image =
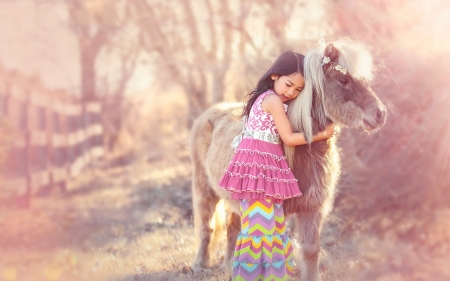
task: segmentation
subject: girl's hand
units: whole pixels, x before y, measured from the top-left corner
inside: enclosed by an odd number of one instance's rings
[[[317,141],[330,138],[334,133],[337,129],[336,127],[338,127],[333,123],[331,124],[325,128],[325,130],[313,136],[313,141]]]

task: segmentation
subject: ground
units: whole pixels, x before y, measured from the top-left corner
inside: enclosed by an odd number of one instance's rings
[[[33,196],[29,208],[18,208],[9,198],[1,198],[0,216],[0,280],[21,280],[26,281],[61,280],[65,281],[80,280],[110,281],[141,280],[223,280],[230,281],[230,272],[215,266],[208,272],[193,275],[190,268],[195,252],[190,186],[190,159],[186,155],[175,161],[157,160],[147,161],[136,161],[119,166],[111,162],[99,161],[93,164],[69,184],[66,191],[56,190],[44,196]],[[404,242],[388,234],[381,236],[365,231],[365,224],[343,216],[338,205],[324,225],[321,240],[322,247],[321,272],[323,280],[377,280],[381,281],[412,280],[450,280],[449,257],[445,256],[450,248],[448,244],[442,245],[432,253],[420,253],[421,248],[408,242]],[[222,251],[218,251],[214,264],[218,266]]]

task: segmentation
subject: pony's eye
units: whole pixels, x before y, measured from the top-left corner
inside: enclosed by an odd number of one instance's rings
[[[349,82],[349,80],[348,79],[344,77],[345,78],[342,78],[338,81],[344,86],[346,86]]]

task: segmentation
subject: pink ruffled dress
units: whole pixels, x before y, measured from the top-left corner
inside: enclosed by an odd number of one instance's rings
[[[271,94],[276,94],[270,90],[259,96],[253,105],[247,121],[244,127],[242,140],[237,147],[234,155],[230,163],[218,185],[232,193],[231,195],[233,199],[271,199],[276,204],[281,204],[283,200],[301,195],[296,179],[292,173],[286,161],[280,141],[280,137],[271,115],[263,110],[261,106],[264,99]],[[288,105],[284,105],[285,112]]]

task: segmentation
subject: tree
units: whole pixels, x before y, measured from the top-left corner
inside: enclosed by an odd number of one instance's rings
[[[125,26],[127,21],[126,12],[120,13],[117,11],[124,5],[123,1],[101,0],[93,0],[89,1],[77,0],[66,0],[69,12],[70,28],[76,36],[79,45],[80,53],[79,59],[81,71],[81,92],[83,101],[90,101],[98,98],[97,91],[97,82],[96,61],[101,50],[109,43],[119,30]]]
[[[70,28],[76,36],[79,46],[80,79],[81,101],[86,102],[102,99],[103,111],[104,136],[108,150],[113,150],[117,139],[122,127],[123,119],[128,109],[125,105],[123,98],[127,85],[133,74],[140,52],[136,33],[131,25],[128,2],[124,1],[104,0],[66,0],[69,14]],[[106,67],[112,65],[112,70]]]
[[[274,20],[272,10],[276,4],[269,1],[268,5],[264,4],[256,4],[251,0],[232,8],[229,1],[220,1],[206,0],[202,2],[184,1],[180,0],[174,1],[137,0],[132,2],[133,8],[133,18],[135,18],[141,34],[141,45],[148,52],[154,55],[156,63],[171,77],[176,77],[176,81],[182,86],[187,95],[189,111],[189,117],[188,128],[192,124],[192,120],[198,116],[209,104],[223,101],[227,85],[226,78],[232,64],[236,60],[245,65],[250,62],[245,46],[249,45],[256,54],[260,55],[262,50],[271,44],[263,44],[257,46],[249,33],[245,24],[246,19],[251,15],[251,10],[254,6],[259,10],[264,10],[265,14],[259,14],[259,16],[267,19],[262,21],[272,36],[271,38],[279,48],[285,48],[287,42],[284,29],[292,14],[294,1],[289,1],[289,5],[283,5],[283,21]],[[258,65],[252,65],[251,69],[259,71]],[[234,56],[233,48],[238,48],[237,56]],[[250,75],[251,71],[245,74]]]
[[[207,90],[207,78],[208,72],[213,73],[213,85],[216,85],[214,91],[214,102],[219,101],[223,95],[223,77],[228,68],[231,40],[229,30],[224,29],[225,36],[222,60],[219,61],[217,42],[219,42],[214,21],[216,14],[210,1],[206,1],[206,7],[209,12],[209,42],[203,43],[202,39],[204,30],[200,30],[192,5],[192,1],[168,1],[163,3],[154,1],[138,0],[133,2],[136,21],[141,33],[141,45],[146,51],[157,56],[160,65],[170,77],[176,77],[176,81],[181,85],[187,94],[190,120],[188,122],[189,127],[193,119],[208,106]],[[221,7],[224,12],[228,10],[227,1],[222,1]]]

